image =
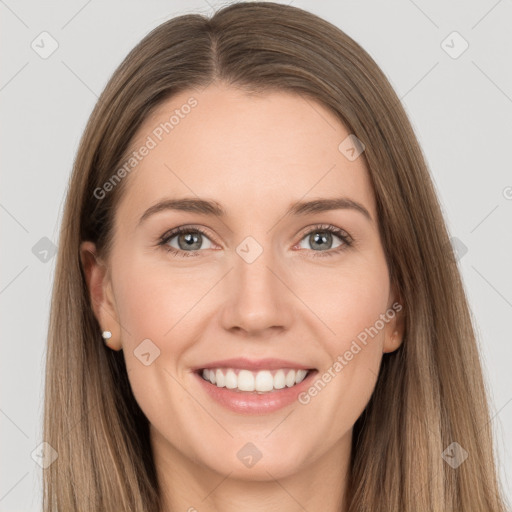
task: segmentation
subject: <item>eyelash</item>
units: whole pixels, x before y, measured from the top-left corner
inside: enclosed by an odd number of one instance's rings
[[[199,233],[210,239],[209,235],[202,228],[187,226],[180,226],[164,234],[157,244],[169,253],[179,257],[194,257],[199,255],[200,250],[192,251],[185,251],[176,249],[167,245],[172,238],[183,233]],[[342,240],[343,244],[334,249],[323,251],[318,251],[310,250],[314,253],[312,257],[323,257],[332,256],[341,252],[347,249],[353,245],[353,239],[344,231],[331,225],[319,225],[314,226],[301,237],[300,241],[307,236],[317,231],[321,232],[326,231],[334,234]]]

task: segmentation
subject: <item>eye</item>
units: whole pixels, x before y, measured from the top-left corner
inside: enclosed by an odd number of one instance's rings
[[[162,247],[171,254],[181,257],[194,257],[200,255],[200,249],[212,249],[212,244],[205,231],[199,227],[181,226],[171,230],[163,235],[158,243]],[[332,225],[316,225],[311,229],[302,237],[299,247],[304,248],[302,245],[302,239],[311,245],[314,257],[321,257],[334,255],[353,245],[352,238],[344,231]],[[342,241],[333,247],[333,236]],[[206,248],[202,242],[207,241]]]
[[[199,228],[195,227],[180,226],[163,235],[158,245],[164,246],[167,251],[178,256],[190,257],[197,256],[200,249],[211,249],[211,242],[207,236],[205,231]],[[203,242],[204,240],[208,240],[210,246],[204,247]],[[172,241],[176,238],[175,242]]]
[[[313,255],[314,257],[321,256],[319,257],[330,256],[340,252],[351,246],[353,242],[350,236],[344,231],[332,225],[317,225],[308,231],[302,239],[309,243],[315,253]],[[341,240],[341,243],[339,243],[333,247],[333,237]],[[298,246],[302,247],[301,242]]]

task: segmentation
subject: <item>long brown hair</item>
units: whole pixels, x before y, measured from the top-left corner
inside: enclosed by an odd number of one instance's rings
[[[496,474],[487,394],[469,308],[438,200],[422,152],[398,97],[377,64],[356,42],[334,25],[299,8],[268,2],[253,2],[228,5],[209,18],[196,14],[177,17],[158,26],[133,49],[112,76],[93,111],[81,141],[70,181],[62,222],[51,307],[46,367],[43,439],[57,451],[59,458],[44,471],[44,511],[159,511],[160,495],[149,440],[148,422],[135,400],[128,379],[122,353],[104,347],[99,326],[93,313],[79,255],[80,242],[92,240],[106,261],[112,240],[113,218],[126,179],[99,201],[94,191],[108,181],[121,163],[138,128],[156,106],[178,92],[219,81],[256,93],[282,89],[325,104],[366,147],[363,154],[375,192],[381,237],[392,280],[404,306],[405,323],[404,341],[398,350],[384,355],[374,394],[354,427],[347,502],[349,511],[395,511],[408,512],[461,510],[502,512],[506,509]],[[470,455],[457,469],[447,463],[441,453],[455,441]]]

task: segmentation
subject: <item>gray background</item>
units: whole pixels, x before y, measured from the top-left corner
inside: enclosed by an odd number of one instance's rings
[[[0,0],[1,75],[0,79],[2,162],[0,209],[2,236],[0,295],[2,311],[2,334],[0,419],[1,445],[0,510],[39,510],[42,471],[30,455],[41,442],[43,368],[50,296],[55,260],[52,249],[58,242],[58,231],[67,182],[81,133],[99,93],[129,50],[153,27],[174,16],[191,12],[209,14],[222,3],[210,1],[125,1],[73,0],[48,2]],[[512,31],[512,4],[511,0],[459,1],[394,0],[390,1],[295,1],[291,4],[318,14],[344,30],[370,53],[389,78],[407,110],[430,167],[459,258],[459,263],[478,331],[484,367],[492,400],[492,413],[501,477],[509,499],[512,495],[512,341],[508,321],[512,314],[512,169],[509,156],[512,143]],[[49,58],[42,58],[30,45],[42,44],[39,35],[46,30],[59,46]],[[451,33],[456,30],[470,46],[459,56],[465,42]],[[50,39],[45,39],[44,49],[50,49]]]

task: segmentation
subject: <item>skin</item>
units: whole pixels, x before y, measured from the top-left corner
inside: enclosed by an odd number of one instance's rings
[[[350,162],[337,148],[350,132],[320,103],[283,91],[254,95],[218,82],[201,91],[185,91],[162,104],[140,128],[132,145],[138,149],[155,128],[193,95],[199,103],[131,172],[116,214],[113,251],[105,262],[96,257],[94,243],[83,242],[81,254],[96,317],[102,329],[113,332],[108,347],[123,351],[131,385],[138,403],[150,421],[150,434],[159,481],[164,491],[164,511],[249,511],[345,510],[346,479],[353,426],[372,395],[383,353],[396,350],[402,341],[403,325],[400,314],[386,324],[321,392],[306,405],[295,403],[274,413],[247,416],[235,413],[209,399],[190,369],[208,361],[243,356],[255,359],[271,357],[297,361],[324,373],[364,329],[369,327],[399,299],[390,286],[389,274],[378,230],[375,199],[363,156]],[[162,198],[197,197],[216,200],[228,212],[224,219],[192,212],[161,211],[138,225],[140,216]],[[156,241],[170,229],[184,225],[201,226],[208,232],[196,257],[175,257]],[[283,216],[289,205],[296,201],[342,196],[362,204],[371,215],[371,221],[355,209],[340,209],[301,216]],[[334,225],[348,233],[355,243],[335,253],[342,240],[335,235],[315,251],[309,229],[316,224]],[[252,236],[264,250],[250,265],[235,250],[248,235]],[[151,339],[161,354],[147,367],[133,353],[144,339]],[[250,469],[237,458],[237,452],[250,441],[263,455]],[[185,251],[187,245],[176,236],[170,244]]]

